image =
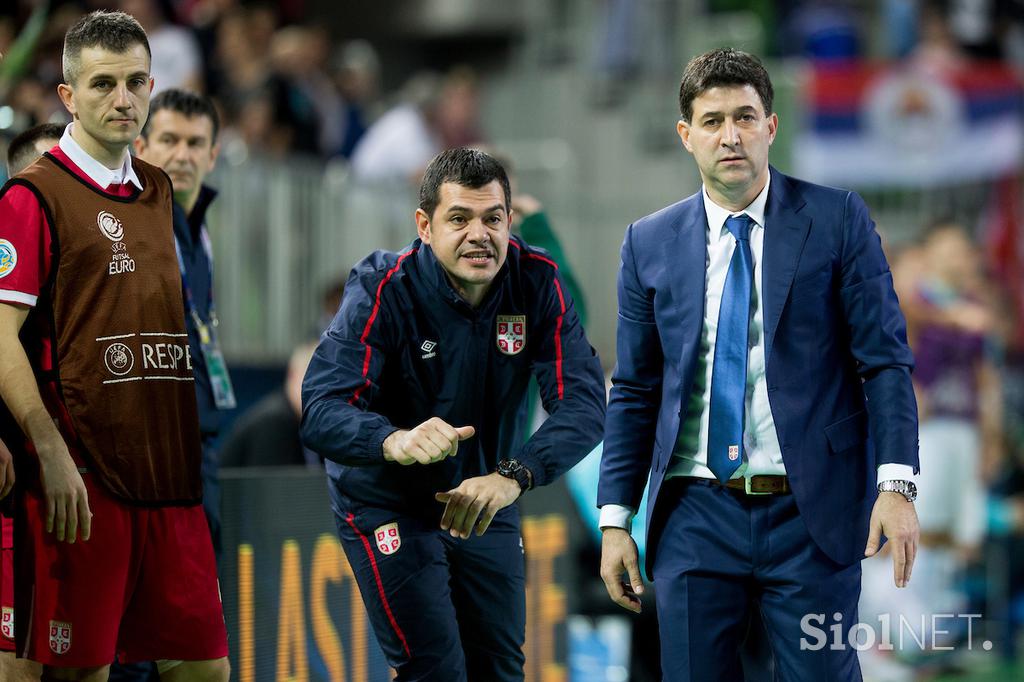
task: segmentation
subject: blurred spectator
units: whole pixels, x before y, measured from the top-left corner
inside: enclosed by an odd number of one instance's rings
[[[331,153],[350,158],[356,146],[365,134],[368,125],[376,113],[373,109],[379,92],[380,62],[377,53],[367,41],[355,40],[340,46],[336,51],[331,62],[331,74],[336,88],[342,100],[341,118],[327,124],[334,127],[341,143]]]
[[[278,30],[273,36],[270,48],[273,72],[280,80],[288,102],[283,106],[296,110],[296,122],[304,132],[299,138],[311,133],[314,127],[318,132],[316,136],[302,143],[304,151],[316,153],[326,157],[331,156],[341,146],[340,127],[335,123],[343,117],[344,103],[326,69],[330,42],[327,32],[321,27],[290,26]]]
[[[961,582],[967,562],[976,558],[986,529],[986,480],[1002,456],[1002,393],[995,361],[1003,334],[977,249],[962,225],[940,222],[929,231],[923,245],[905,250],[894,263],[894,279],[907,320],[916,362],[914,377],[920,416],[920,473],[917,480],[920,492],[916,505],[920,523],[920,541],[912,579],[905,590],[893,589],[888,565],[878,561],[865,562],[862,614],[869,621],[886,612],[895,623],[902,614],[920,635],[935,636],[936,647],[951,645],[963,632],[931,630],[931,613],[962,613],[968,599]],[[917,661],[911,658],[910,663],[932,664],[928,658]]]
[[[271,7],[258,5],[252,7],[236,8],[225,14],[218,23],[216,51],[210,72],[211,88],[223,107],[228,122],[251,152],[281,158],[292,152],[317,154],[319,146],[319,121],[312,101],[299,87],[288,71],[296,69],[294,62],[306,59],[294,49],[296,33],[291,31],[276,32],[276,15]]]
[[[846,2],[828,3],[802,2],[793,11],[784,30],[789,37],[789,46],[804,56],[817,61],[838,61],[855,59],[862,56],[862,49],[857,8],[850,7]]]
[[[316,343],[306,343],[293,350],[289,363],[284,386],[279,390],[268,395],[240,416],[223,446],[220,463],[222,467],[265,466],[320,466],[320,460],[316,455],[304,449],[299,438],[299,427],[301,415],[301,383],[315,347]]]
[[[203,92],[203,68],[202,57],[197,39],[190,30],[171,22],[173,12],[169,0],[119,0],[119,9],[135,17],[147,32],[152,52],[151,76],[154,82],[153,95],[163,90],[175,88]]]
[[[12,140],[7,151],[7,164],[9,176],[13,176],[19,173],[33,163],[44,153],[56,146],[64,132],[64,127],[57,124],[41,124],[23,132]]]
[[[920,39],[910,55],[911,64],[930,73],[951,73],[964,67],[967,59],[966,54],[954,36],[941,3],[930,2],[921,8],[918,21]]]
[[[916,3],[909,3],[904,0],[888,0],[887,5],[904,17],[908,9],[917,15],[920,41],[916,51],[924,55],[991,60],[1007,59],[1024,67],[1024,3],[1019,0],[926,0]]]
[[[336,315],[341,303],[347,278],[347,274],[338,277],[328,283],[322,291],[321,300],[321,311],[315,332],[318,337],[328,326]]]
[[[428,162],[439,152],[448,148],[470,145],[482,140],[478,129],[479,97],[477,77],[467,67],[457,67],[442,78],[430,73],[416,74],[403,89],[402,102],[386,113],[372,125],[355,149],[351,158],[353,172],[360,180],[402,182],[417,184]]]

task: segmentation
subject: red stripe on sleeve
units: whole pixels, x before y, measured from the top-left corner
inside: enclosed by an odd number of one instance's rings
[[[372,352],[367,340],[380,308],[383,288],[400,268],[404,260],[418,251],[418,249],[413,249],[401,255],[395,265],[386,274],[379,284],[376,292],[374,305],[359,341],[366,346],[362,373],[365,383],[357,389],[348,403],[354,405],[359,397],[370,385],[368,377]]]
[[[564,399],[563,358],[561,336],[561,330],[566,308],[563,292],[556,275],[553,280],[560,303],[560,313],[556,321],[555,337],[556,373],[558,400]],[[517,249],[522,257],[540,261],[547,264],[557,271],[559,265],[554,261],[541,255],[525,251],[514,241],[508,242]]]
[[[564,298],[560,284],[556,276],[554,280],[555,287],[559,298],[561,312],[556,321],[555,338],[556,366],[556,373],[558,393],[558,400],[564,399],[563,364],[561,337],[561,331],[563,320],[566,310]]]
[[[362,542],[370,562],[374,574],[379,596],[389,621],[393,629],[398,637],[407,656],[412,659],[411,653],[404,634],[397,622],[392,611],[385,592],[382,580],[372,547],[367,537],[359,531],[354,522],[354,514],[350,513],[346,516],[346,521]]]

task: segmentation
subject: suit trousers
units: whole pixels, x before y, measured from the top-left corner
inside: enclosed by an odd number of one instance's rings
[[[752,618],[762,617],[768,634],[778,678],[785,681],[848,682],[862,679],[856,651],[846,636],[856,624],[861,577],[860,562],[846,566],[835,563],[820,550],[810,536],[792,495],[747,495],[704,479],[674,478],[666,481],[659,496],[665,525],[658,538],[652,569],[659,623],[664,678],[665,682],[734,682],[745,679],[740,662],[741,643]],[[835,624],[839,622],[842,636],[833,638]],[[834,639],[841,639],[841,646],[833,648]]]
[[[354,574],[376,636],[389,664],[397,671],[396,682],[510,682],[524,679],[525,605],[525,563],[517,508],[513,506],[498,512],[485,534],[459,540],[440,528],[438,522],[361,504],[345,509],[335,504],[334,508],[341,544]]]

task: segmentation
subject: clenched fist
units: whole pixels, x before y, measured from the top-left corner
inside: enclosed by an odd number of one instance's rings
[[[416,464],[430,464],[456,455],[459,442],[472,437],[475,433],[475,428],[471,426],[454,427],[437,417],[433,417],[411,430],[398,430],[389,435],[383,442],[383,454],[385,460],[405,465]]]

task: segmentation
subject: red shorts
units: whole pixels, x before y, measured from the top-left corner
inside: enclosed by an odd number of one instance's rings
[[[0,651],[15,652],[14,627],[14,587],[13,564],[13,519],[0,512],[0,537],[2,541],[0,545]]]
[[[17,644],[22,656],[55,667],[91,667],[109,664],[116,654],[120,662],[218,659],[228,655],[227,640],[211,539],[202,506],[139,507],[126,504],[111,497],[89,472],[84,477],[93,514],[90,540],[71,544],[56,541],[53,534],[45,531],[46,505],[39,491],[24,494],[18,534],[27,541],[17,556],[19,585],[17,608]]]

